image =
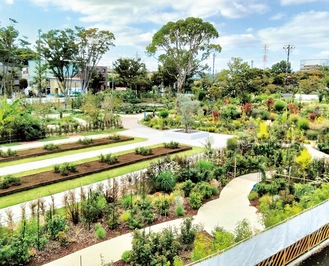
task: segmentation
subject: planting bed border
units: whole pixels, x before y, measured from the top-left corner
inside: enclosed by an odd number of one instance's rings
[[[78,141],[69,143],[62,144],[58,145],[58,148],[53,150],[47,150],[42,147],[23,150],[17,151],[17,155],[16,156],[4,157],[0,157],[0,163],[5,162],[13,161],[28,158],[40,156],[62,152],[74,150],[84,149],[92,147],[100,146],[123,142],[133,140],[135,139],[133,137],[121,136],[120,134],[120,139],[109,139],[108,137],[102,138],[93,138],[91,143],[88,144],[78,143]]]
[[[44,186],[73,179],[105,171],[124,166],[131,164],[148,160],[180,152],[181,152],[193,149],[189,146],[179,146],[178,148],[174,149],[167,148],[163,147],[153,148],[152,150],[153,154],[144,156],[145,155],[135,154],[134,152],[121,155],[117,156],[118,162],[111,164],[103,163],[98,160],[93,161],[80,164],[77,165],[77,169],[78,171],[83,169],[84,171],[74,173],[70,172],[65,176],[63,176],[59,173],[54,174],[54,170],[42,172],[35,174],[25,176],[21,177],[21,185],[17,186],[12,186],[6,189],[0,189],[0,196],[4,196]],[[39,182],[35,181],[38,180]]]

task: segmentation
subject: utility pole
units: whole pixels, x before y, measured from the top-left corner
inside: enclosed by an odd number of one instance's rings
[[[295,46],[289,44],[284,46],[283,47],[283,48],[286,52],[287,53],[286,66],[286,86],[288,82],[288,72],[289,62],[290,54],[295,47]]]

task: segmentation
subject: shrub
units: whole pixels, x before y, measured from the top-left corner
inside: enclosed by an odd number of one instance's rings
[[[136,147],[138,148],[135,148],[135,154],[139,154],[144,156],[151,155],[153,154],[151,153],[153,153],[151,148],[140,147]]]
[[[309,124],[308,120],[304,118],[300,118],[297,123],[297,128],[301,130],[308,130],[309,128]]]
[[[60,173],[60,165],[59,164],[55,164],[54,167],[54,172],[56,173]]]
[[[191,245],[194,241],[197,234],[200,230],[199,226],[193,225],[193,218],[189,217],[184,219],[180,227],[180,231],[181,235],[180,236],[181,242],[185,245]]]
[[[155,189],[168,193],[169,192],[171,192],[176,184],[176,176],[170,171],[162,171],[164,172],[160,172],[155,178]]]
[[[175,149],[179,147],[179,143],[174,141],[170,141],[169,143],[165,143],[163,144],[165,148]]]
[[[119,135],[115,134],[117,135],[112,135],[108,137],[108,139],[113,140],[120,140],[120,135]]]
[[[315,130],[307,130],[305,134],[307,139],[310,140],[317,140],[318,138],[319,132]]]
[[[55,215],[51,218],[47,218],[46,221],[46,229],[51,239],[58,239],[57,237],[59,232],[65,232],[68,228],[68,224],[66,220],[63,216],[59,215]]]
[[[202,205],[203,197],[200,192],[197,192],[193,191],[190,193],[189,200],[190,204],[193,209],[199,209]]]
[[[166,108],[165,110],[160,111],[158,115],[160,116],[158,117],[161,117],[163,119],[167,118],[169,116],[169,112]]]
[[[3,177],[0,177],[0,188],[2,189],[6,189],[10,187],[11,186],[17,186],[21,184],[21,181],[20,177],[15,177],[11,175],[7,175]]]
[[[121,258],[125,263],[130,264],[132,255],[132,251],[128,250],[126,252],[125,250],[121,256]]]
[[[219,195],[219,190],[217,186],[213,185],[211,186],[212,194],[212,195],[216,196],[214,195]]]
[[[9,157],[13,157],[17,155],[17,151],[16,150],[12,150],[9,148],[8,147],[7,151],[4,151],[0,150],[0,157],[6,158]]]
[[[94,141],[92,140],[94,139],[90,138],[84,137],[86,138],[80,139],[78,141],[79,144],[88,145],[92,143]]]
[[[243,221],[238,222],[238,223],[234,231],[235,233],[235,242],[239,242],[247,238],[251,237],[253,233],[252,232],[251,226],[248,220],[246,219],[241,220]]]
[[[53,143],[50,143],[45,145],[42,147],[46,150],[50,151],[55,150],[59,148],[59,146]]]
[[[100,239],[105,239],[106,237],[106,232],[104,228],[99,224],[96,224],[95,227],[95,233],[97,238]]]
[[[195,183],[194,183],[189,179],[187,180],[181,184],[181,187],[184,192],[185,197],[189,197],[190,193],[192,189],[195,185]]]
[[[166,198],[160,198],[155,201],[155,205],[158,210],[161,216],[162,215],[167,215],[169,211],[170,207],[170,203],[168,199],[168,198],[164,197]]]
[[[248,196],[249,201],[252,201],[258,199],[259,197],[258,193],[255,191],[251,191],[249,195]]]
[[[281,101],[277,101],[274,103],[274,107],[275,111],[280,112],[282,112],[284,109],[286,105],[285,102]]]
[[[184,216],[185,212],[185,211],[182,205],[178,205],[177,207],[176,205],[175,212],[176,216]]]
[[[99,156],[100,162],[104,163],[113,164],[117,162],[118,162],[118,157],[114,155],[110,154],[107,154],[105,155],[102,154]]]
[[[238,140],[237,138],[230,138],[226,140],[228,141],[227,142],[226,145],[228,150],[231,151],[237,151],[239,145]]]

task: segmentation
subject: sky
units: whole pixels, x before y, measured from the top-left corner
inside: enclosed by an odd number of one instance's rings
[[[108,30],[115,35],[114,46],[103,57],[99,64],[111,67],[116,60],[122,57],[134,58],[140,57],[150,71],[157,70],[158,63],[156,58],[146,56],[145,47],[151,43],[153,35],[164,25],[171,21],[175,21],[189,17],[197,17],[213,24],[219,34],[219,38],[212,42],[221,45],[222,51],[211,56],[205,61],[211,68],[208,73],[217,73],[224,69],[228,69],[227,63],[234,57],[240,57],[252,67],[269,68],[274,64],[287,59],[287,46],[292,47],[289,58],[291,64],[294,71],[298,71],[300,67],[300,61],[304,59],[329,59],[329,0],[204,0],[200,1],[192,0],[29,0],[0,0],[0,28],[10,25],[12,19],[16,20],[15,28],[19,31],[20,37],[24,36],[33,46],[38,36],[38,30],[45,33],[53,29],[73,28],[77,26],[88,28],[96,27],[102,30]]]

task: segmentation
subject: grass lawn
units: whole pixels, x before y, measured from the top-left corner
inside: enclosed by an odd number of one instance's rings
[[[0,198],[0,208],[3,208],[22,203],[28,201],[62,192],[82,186],[89,185],[93,183],[101,181],[118,176],[146,168],[150,165],[150,162],[156,162],[159,158],[151,160],[142,162],[114,169],[100,173],[95,174],[87,176],[50,185],[22,192],[16,193],[12,195],[5,196]],[[183,156],[187,156],[195,154],[200,153],[205,149],[197,146],[192,148],[194,149],[180,153],[178,153],[171,156],[175,156],[178,155]],[[130,151],[126,151],[115,154],[117,155],[129,152]],[[32,171],[28,173],[32,175]],[[91,161],[90,157],[88,160]]]
[[[14,161],[5,162],[0,164],[0,170],[2,168],[1,167],[16,166],[20,164],[38,161],[48,159],[56,158],[69,155],[85,152],[93,151],[102,149],[107,148],[116,147],[130,144],[144,141],[147,139],[141,138],[134,138],[133,140],[121,142],[98,146],[76,150],[68,151],[41,156],[28,158]]]

